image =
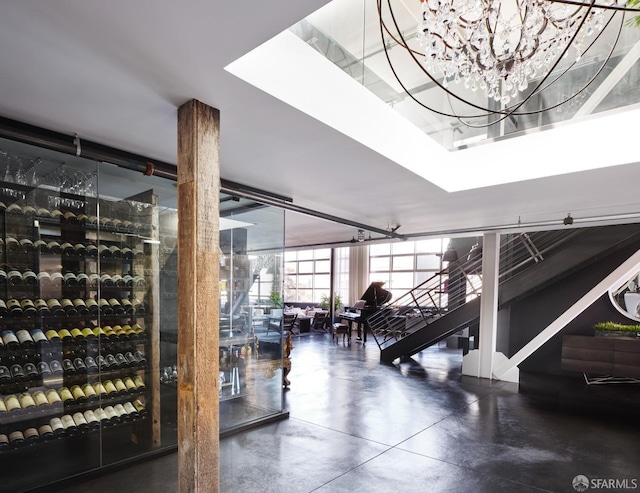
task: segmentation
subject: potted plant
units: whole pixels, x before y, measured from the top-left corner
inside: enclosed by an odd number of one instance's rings
[[[635,339],[640,338],[640,325],[629,325],[609,321],[598,323],[594,326],[596,337],[607,337],[630,338]]]
[[[276,307],[270,310],[270,314],[273,316],[282,316],[282,311],[284,304],[283,300],[279,292],[276,291],[272,291],[269,296],[269,302]]]
[[[328,311],[331,307],[331,301],[330,296],[326,295],[322,295],[320,303],[317,305],[321,308]],[[334,308],[336,312],[342,310],[344,306],[342,302],[339,294],[335,293],[334,296]]]

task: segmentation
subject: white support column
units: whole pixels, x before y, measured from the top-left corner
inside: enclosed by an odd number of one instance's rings
[[[483,244],[482,273],[482,293],[480,303],[479,344],[479,350],[470,351],[463,359],[463,374],[484,378],[492,378],[496,348],[498,297],[499,265],[500,235],[496,233],[484,235]]]

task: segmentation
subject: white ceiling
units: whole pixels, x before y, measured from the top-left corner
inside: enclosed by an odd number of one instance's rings
[[[350,138],[229,74],[224,67],[322,6],[325,0],[250,2],[211,0],[136,0],[85,1],[61,0],[54,2],[1,2],[0,7],[0,115],[120,148],[168,162],[176,162],[176,111],[185,101],[195,98],[221,110],[222,177],[290,197],[298,205],[384,229],[401,224],[398,233],[410,234],[486,228],[519,223],[561,222],[569,211],[576,220],[608,215],[640,212],[640,164],[630,164],[451,193],[445,191]],[[294,214],[287,214],[286,246],[350,240],[356,229]],[[579,137],[566,143],[556,158],[558,165],[572,158],[572,150],[583,145]],[[619,128],[620,141],[634,134],[635,129]],[[599,142],[605,150],[617,145],[615,139]],[[537,149],[522,148],[522,155],[535,155]],[[519,166],[519,156],[515,154],[509,166]]]

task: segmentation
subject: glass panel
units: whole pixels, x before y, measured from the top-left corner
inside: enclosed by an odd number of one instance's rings
[[[315,250],[314,251],[314,258],[317,259],[330,259],[331,255],[331,249],[317,249]]]
[[[389,265],[390,261],[390,257],[372,257],[370,260],[370,269],[372,272],[381,271],[387,271],[390,267]]]
[[[369,246],[369,250],[370,256],[390,255],[390,244],[388,243],[382,244],[378,243],[374,243],[370,245]]]
[[[392,250],[393,254],[413,254],[415,246],[414,247],[414,242],[410,241],[404,241],[406,242],[392,243]]]
[[[438,271],[441,269],[440,260],[441,257],[434,255],[417,255],[417,268],[420,270],[431,270]]]
[[[414,287],[414,279],[413,272],[401,273],[395,272],[391,272],[391,288],[395,289],[402,288],[410,289]]]
[[[298,301],[301,302],[306,302],[313,303],[313,290],[309,289],[299,289],[298,292]]]
[[[240,222],[243,226],[220,231],[220,246],[224,253],[229,252],[229,261],[220,266],[220,279],[228,278],[229,302],[220,306],[220,379],[218,383],[220,398],[220,431],[229,431],[251,422],[281,413],[283,381],[282,363],[285,341],[282,329],[283,309],[282,281],[283,277],[284,211],[273,207],[247,208],[241,202],[237,212],[232,209],[221,211],[221,230],[225,225],[222,219],[233,220],[234,227]],[[256,284],[260,285],[259,296],[254,295]],[[280,368],[275,371],[264,371],[268,368]],[[294,276],[284,276],[285,281]]]
[[[330,275],[315,275],[315,280],[314,287],[316,290],[320,289],[330,289]],[[316,293],[315,299],[320,300],[321,294],[317,290]]]
[[[284,266],[286,275],[287,274],[295,274],[297,271],[297,262],[285,262]]]
[[[313,273],[313,262],[311,261],[308,261],[304,262],[299,262],[298,265],[298,272],[301,274]]]
[[[323,260],[321,261],[316,261],[315,264],[315,272],[318,273],[326,273],[330,272],[331,262],[327,260]]]
[[[297,252],[295,251],[288,251],[284,253],[284,259],[285,263],[288,262],[296,261],[297,259]]]
[[[436,239],[424,240],[416,241],[416,253],[441,253],[444,245],[448,245],[448,239]]]
[[[388,287],[390,277],[390,273],[388,272],[376,272],[370,274],[370,282],[382,282],[386,284]]]
[[[313,258],[313,250],[301,250],[297,252],[297,256],[298,260],[312,260]]]
[[[393,270],[414,270],[414,255],[410,256],[399,256],[401,257],[394,256],[392,261],[393,265]]]

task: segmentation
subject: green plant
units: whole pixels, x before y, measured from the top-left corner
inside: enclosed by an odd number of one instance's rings
[[[622,324],[610,321],[605,322],[601,322],[594,325],[594,330],[605,331],[610,331],[625,332],[636,333],[640,332],[640,325],[630,325]]]
[[[320,303],[318,305],[321,309],[329,310],[331,306],[330,296],[326,295],[322,295]],[[344,306],[339,294],[335,293],[334,296],[334,310],[341,310]]]
[[[269,298],[269,301],[277,308],[283,308],[284,304],[283,300],[279,292],[275,291],[271,291]]]
[[[633,25],[640,26],[640,15],[626,19],[626,25],[630,25],[631,26]],[[630,8],[636,8],[640,7],[640,0],[629,0],[626,6]]]

